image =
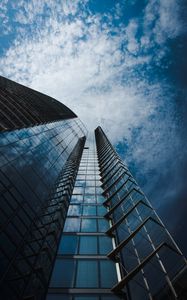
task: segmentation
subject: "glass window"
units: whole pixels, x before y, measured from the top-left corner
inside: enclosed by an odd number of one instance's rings
[[[81,214],[81,206],[79,205],[70,205],[68,211],[68,216],[80,216]]]
[[[75,179],[80,180],[85,180],[85,175],[77,175],[77,178]]]
[[[94,194],[95,192],[95,187],[86,187],[85,190],[85,194]]]
[[[96,206],[90,205],[84,205],[83,208],[83,214],[84,216],[89,215],[96,215]]]
[[[98,265],[97,261],[85,260],[81,261],[78,261],[77,270],[76,283],[76,287],[83,288],[94,288],[98,287]]]
[[[97,209],[98,216],[103,216],[107,213],[107,209],[103,206],[98,206]]]
[[[80,236],[80,243],[79,254],[97,254],[97,237],[95,236]]]
[[[73,194],[82,194],[84,192],[84,188],[82,187],[74,187]]]
[[[95,187],[95,181],[94,180],[90,180],[86,182],[86,187]]]
[[[107,220],[103,219],[98,219],[98,224],[99,230],[98,228],[99,232],[106,232],[109,228],[109,224]]]
[[[75,260],[65,259],[56,259],[55,265],[53,271],[51,280],[50,285],[50,287],[71,287],[73,286],[73,282],[75,266]]]
[[[100,283],[102,288],[110,288],[115,284],[117,283],[117,274],[115,264],[114,262],[106,260],[107,261],[102,260],[104,261],[100,261]]]
[[[86,178],[86,180],[95,180],[95,175],[87,175]]]
[[[75,184],[75,186],[79,186],[80,188],[80,186],[85,187],[86,183],[86,181],[82,180],[77,181],[79,180],[77,180]]]
[[[71,200],[72,203],[79,203],[83,202],[83,195],[72,195]]]
[[[58,252],[60,254],[77,254],[78,242],[78,236],[74,235],[65,235],[63,236],[62,236],[59,247]]]
[[[89,219],[84,218],[83,220],[82,218],[82,224],[81,231],[84,232],[96,232],[97,230],[97,226],[96,219],[91,219],[87,218]]]
[[[96,189],[96,193],[99,194],[100,194],[104,191],[103,190],[101,187],[97,187]]]
[[[64,227],[64,232],[78,232],[80,229],[80,219],[78,218],[66,218],[66,221]]]
[[[110,237],[100,236],[99,239],[99,254],[108,254],[111,250],[112,252],[113,247],[112,246],[112,239]]]
[[[95,195],[85,195],[84,198],[84,202],[87,203],[96,203],[96,199]]]
[[[98,203],[102,203],[106,200],[103,196],[99,195],[97,195],[97,201]]]

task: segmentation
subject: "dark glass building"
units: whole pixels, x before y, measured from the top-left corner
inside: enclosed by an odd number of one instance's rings
[[[53,300],[110,300],[125,299],[129,300],[164,299],[186,299],[186,260],[124,163],[118,155],[100,127],[95,130],[95,136],[87,135],[87,130],[74,113],[64,105],[54,99],[2,77],[0,77],[0,100],[1,104],[0,133],[1,170],[0,174],[1,200],[0,218],[1,224],[1,249],[0,288],[2,299]]]

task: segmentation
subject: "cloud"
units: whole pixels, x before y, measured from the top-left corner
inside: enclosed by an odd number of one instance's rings
[[[152,0],[148,2],[148,3],[145,9],[144,20],[144,28],[145,36],[149,36],[153,42],[159,45],[163,45],[168,39],[172,39],[177,37],[185,33],[187,29],[184,21],[182,21],[182,16],[183,4],[182,6],[183,1],[169,0],[171,1],[165,0],[160,1],[156,0]]]
[[[110,12],[104,14],[92,13],[87,6],[89,1],[49,1],[33,0],[31,1],[19,1],[11,4],[14,11],[12,23],[12,30],[17,30],[16,38],[10,47],[0,59],[1,70],[3,75],[54,97],[74,110],[91,131],[100,124],[104,128],[112,142],[116,144],[120,142],[125,143],[129,150],[125,157],[128,163],[133,161],[147,173],[159,166],[169,163],[179,147],[180,143],[175,125],[177,121],[173,101],[175,94],[170,86],[161,80],[156,82],[148,76],[150,68],[156,59],[161,65],[163,57],[167,54],[167,39],[175,38],[184,32],[184,28],[179,20],[180,12],[178,1],[160,1],[150,0],[144,9],[142,18],[131,18],[127,24],[121,21],[122,13],[120,2],[116,4],[114,18]],[[4,15],[7,15],[7,0],[5,3]],[[173,141],[169,145],[168,138]]]

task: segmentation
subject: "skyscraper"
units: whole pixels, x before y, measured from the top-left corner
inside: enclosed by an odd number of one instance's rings
[[[185,299],[186,260],[124,163],[118,155],[100,127],[95,130],[95,135],[88,135],[84,126],[72,111],[54,99],[1,77],[0,82],[0,100],[2,104],[1,116],[1,219],[1,273],[0,283],[3,299],[91,300],[142,299]]]

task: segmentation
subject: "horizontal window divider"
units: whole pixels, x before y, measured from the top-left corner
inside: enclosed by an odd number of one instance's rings
[[[111,289],[103,288],[71,288],[54,288],[50,287],[48,290],[49,295],[51,294],[49,293],[62,294],[80,294],[89,294],[97,295],[104,294],[102,295],[108,294],[112,295]]]
[[[160,226],[164,228],[164,226],[160,223],[154,219],[155,218],[149,216],[149,217],[144,220],[129,236],[118,245],[117,246],[114,250],[113,250],[107,255],[110,259],[115,260],[116,260],[116,256],[125,246],[145,225],[148,221],[150,221],[154,222]]]
[[[62,259],[75,259],[79,260],[77,259],[83,260],[87,259],[96,260],[100,261],[101,259],[104,260],[109,260],[109,258],[105,255],[98,255],[100,254],[93,255],[89,254],[91,255],[79,254],[72,255],[64,254],[57,254],[57,258]]]
[[[63,232],[63,235],[70,235],[85,236],[89,236],[87,235],[92,236],[108,236],[103,232]]]

